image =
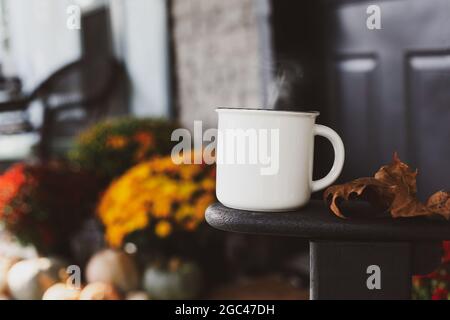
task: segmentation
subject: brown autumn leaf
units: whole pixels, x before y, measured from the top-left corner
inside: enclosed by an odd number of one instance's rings
[[[409,166],[402,162],[401,161],[396,153],[395,153],[391,164],[382,167],[376,172],[374,177],[379,181],[386,184],[391,186],[396,185],[404,187],[410,194],[415,195],[417,191],[416,183],[417,171],[412,171]]]
[[[366,177],[368,178],[360,178],[345,184],[341,185],[337,185],[329,187],[325,192],[324,196],[326,200],[331,196],[332,196],[330,208],[336,215],[342,218],[345,218],[337,204],[337,199],[342,199],[347,201],[351,199],[353,196],[357,198],[363,199],[369,202],[373,202],[368,195],[369,188],[375,195],[382,194],[389,197],[389,191],[385,184],[380,182],[374,178]]]
[[[440,215],[445,216],[448,220],[450,217],[450,192],[439,191],[431,196],[428,200],[427,203],[427,207],[433,212]]]
[[[342,218],[344,217],[337,203],[339,199],[348,200],[352,197],[367,201],[373,205],[381,206],[388,209],[393,218],[404,217],[423,216],[435,214],[441,215],[448,219],[450,218],[450,192],[445,192],[441,191],[431,196],[425,205],[417,199],[417,185],[416,183],[417,171],[413,171],[394,154],[394,158],[391,164],[381,167],[373,178],[360,178],[345,184],[332,186],[327,189],[324,194],[325,201],[331,197],[330,208],[334,214]],[[366,197],[369,189],[371,198]]]

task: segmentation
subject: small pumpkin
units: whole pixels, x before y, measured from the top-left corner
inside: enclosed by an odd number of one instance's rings
[[[157,265],[151,265],[146,268],[143,278],[143,287],[152,298],[163,300],[174,300],[193,299],[199,296],[203,282],[203,275],[198,265],[193,262],[183,262],[178,259],[172,259],[165,268]]]
[[[7,275],[7,283],[11,294],[15,299],[22,300],[40,300],[47,289],[61,280],[60,275],[65,271],[65,265],[61,260],[53,258],[33,258],[18,262],[12,266]]]
[[[120,295],[115,288],[111,284],[99,282],[94,282],[96,283],[91,283],[86,286],[80,293],[79,300],[120,300]]]
[[[68,286],[64,283],[57,283],[47,289],[43,296],[42,300],[78,300],[80,295],[80,289],[73,287]]]
[[[107,249],[99,252],[94,255],[87,264],[86,273],[86,278],[89,283],[98,282],[107,283],[111,284],[122,291],[125,292],[131,291],[137,289],[139,285],[139,273],[134,259],[129,255],[119,250]]]
[[[134,292],[129,292],[126,296],[126,300],[150,300],[150,298],[146,291],[132,291]]]
[[[7,276],[8,272],[13,265],[17,262],[17,259],[10,258],[4,257],[0,257],[0,294],[4,294],[7,290]]]

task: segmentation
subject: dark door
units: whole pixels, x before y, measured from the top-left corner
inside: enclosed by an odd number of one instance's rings
[[[440,189],[450,189],[450,0],[334,1],[329,1],[327,8],[329,25],[327,30],[331,40],[329,49],[328,69],[330,80],[329,111],[346,144],[347,160],[342,179],[349,179],[372,174],[380,165],[390,161],[394,152],[398,152],[401,158],[420,169],[418,190],[422,197]],[[381,30],[369,30],[366,25],[368,5],[378,5],[381,10]]]

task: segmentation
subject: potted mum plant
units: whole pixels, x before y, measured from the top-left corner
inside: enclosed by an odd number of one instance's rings
[[[430,274],[422,276],[414,276],[412,289],[413,295],[413,299],[420,300],[450,300],[450,241],[443,241],[443,255],[441,264],[438,269]]]
[[[204,275],[200,270],[210,269],[211,261],[218,261],[213,255],[222,255],[219,245],[214,238],[216,233],[210,234],[204,222],[204,211],[215,199],[215,167],[202,164],[186,164],[176,165],[170,157],[156,157],[151,160],[136,165],[112,183],[101,198],[98,208],[98,215],[105,227],[105,237],[111,247],[120,247],[129,242],[135,243],[139,251],[144,251],[146,268],[142,285],[153,298],[170,299],[193,298],[200,292],[202,279]]]
[[[68,154],[71,161],[82,169],[94,173],[102,179],[104,183],[108,184],[111,180],[119,176],[135,164],[147,160],[156,155],[169,155],[174,144],[171,140],[171,133],[178,127],[177,124],[164,119],[142,118],[129,118],[127,117],[108,120],[99,123],[82,133],[77,139],[74,149]]]
[[[70,251],[70,238],[76,232],[87,217],[92,216],[99,191],[97,182],[92,176],[59,162],[35,165],[23,163],[15,164],[0,176],[0,223],[20,241],[25,244],[32,244],[41,255],[50,254],[67,256]]]

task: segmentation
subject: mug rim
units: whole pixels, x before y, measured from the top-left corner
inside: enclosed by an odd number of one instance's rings
[[[255,108],[250,108],[240,107],[236,108],[228,107],[219,107],[215,109],[217,113],[224,112],[236,112],[261,113],[275,113],[287,115],[302,116],[312,116],[316,117],[320,115],[320,112],[316,111],[306,111],[284,110],[271,109]]]

